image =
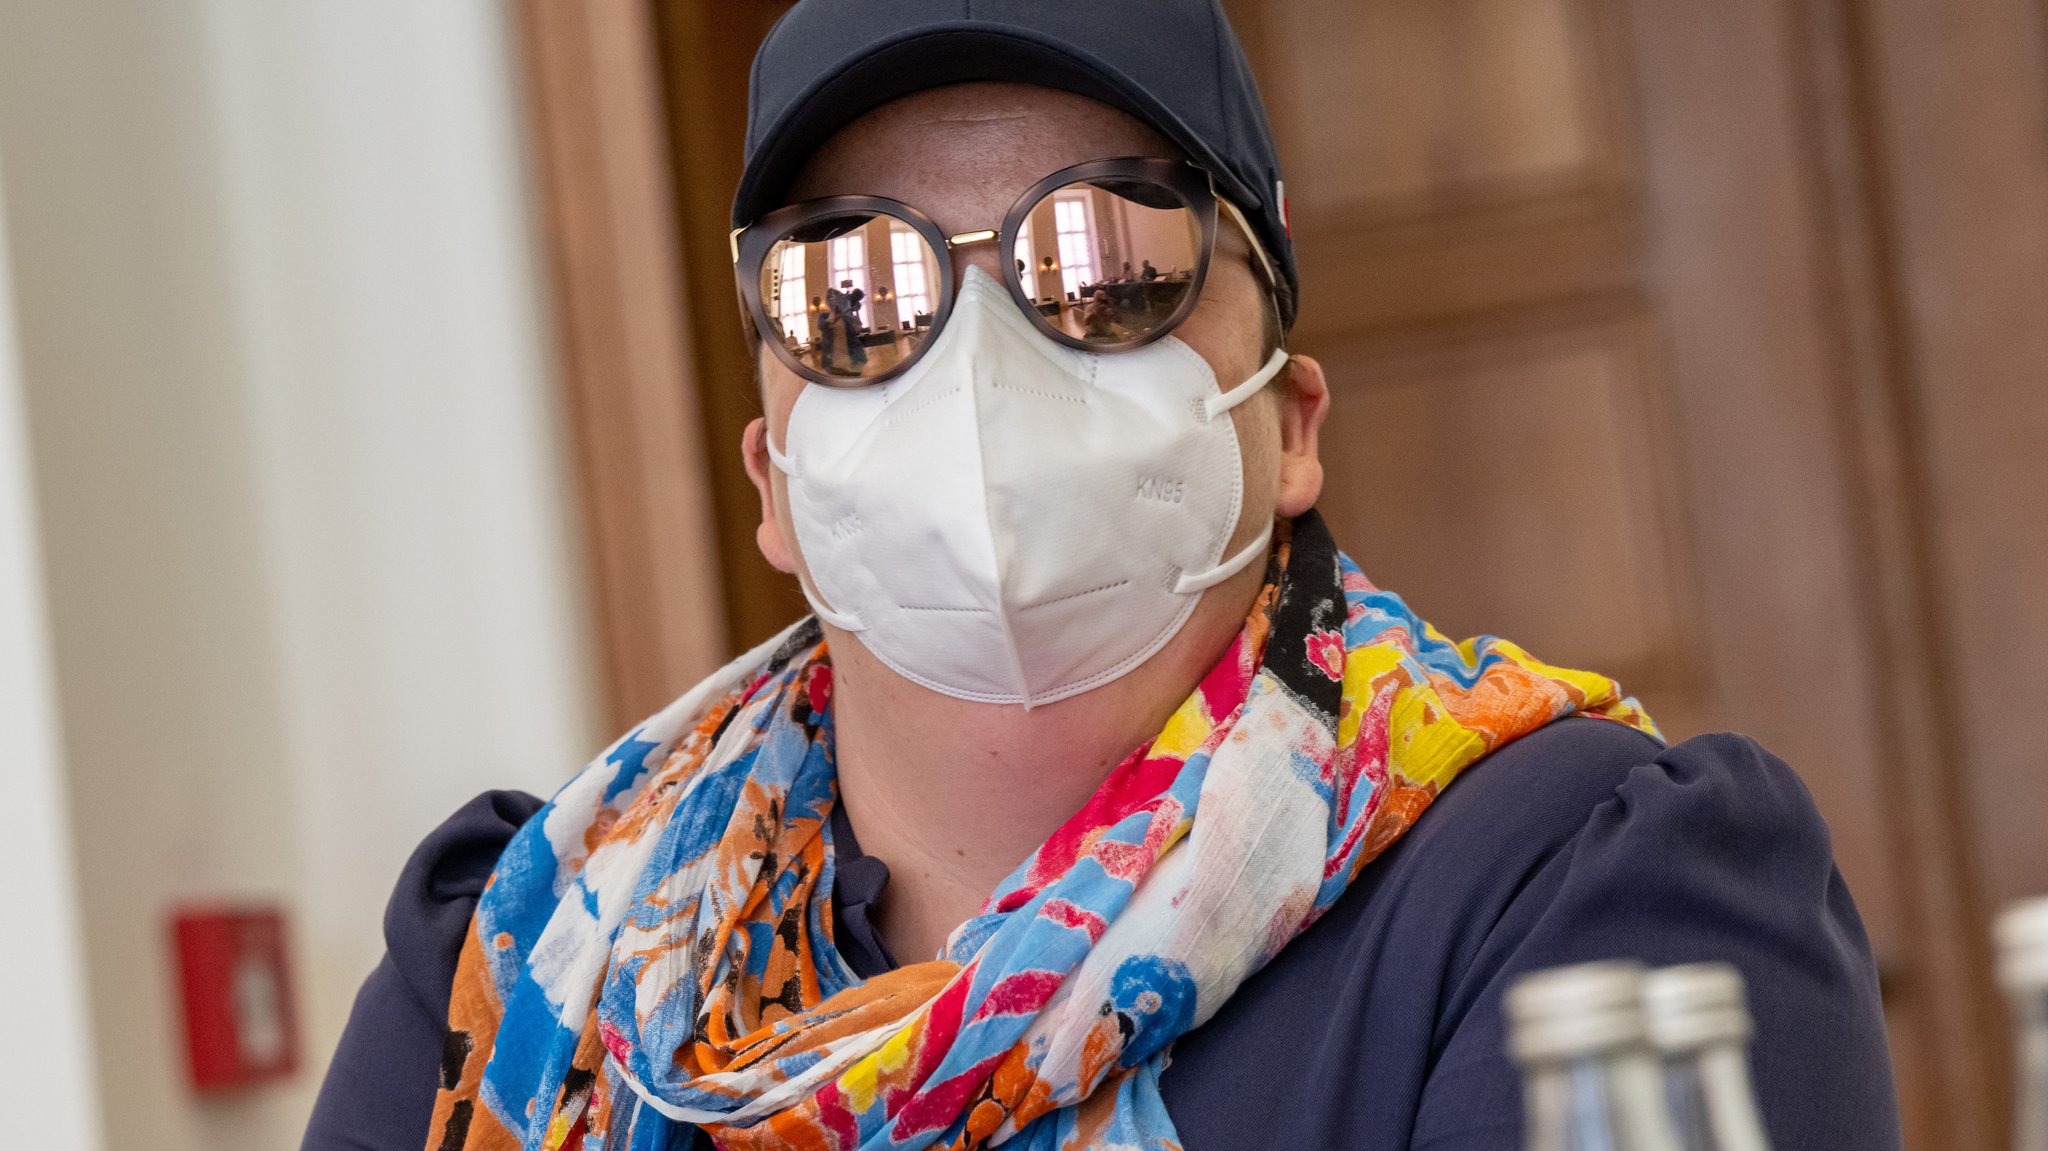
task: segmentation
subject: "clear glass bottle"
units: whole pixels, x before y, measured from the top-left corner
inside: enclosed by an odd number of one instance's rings
[[[1647,1040],[1641,994],[1645,968],[1633,962],[1607,961],[1537,972],[1519,979],[1506,993],[1510,1053],[1523,1070],[1526,1151],[1684,1151],[1673,1131],[1662,1090],[1657,1059]]]
[[[2016,1151],[2048,1151],[2048,897],[2014,905],[2001,916],[1996,928],[2000,981],[2015,1009],[2018,1029],[2015,1141]]]
[[[1709,963],[1662,968],[1648,973],[1642,986],[1647,1035],[1661,1058],[1664,1088],[1676,1132],[1685,1151],[1770,1151],[1754,1094],[1747,1049],[1753,1030],[1742,976],[1731,964]]]

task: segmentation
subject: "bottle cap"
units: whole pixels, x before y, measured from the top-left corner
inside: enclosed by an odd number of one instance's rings
[[[1505,1005],[1510,1023],[1509,1051],[1519,1063],[1566,1061],[1641,1044],[1645,1038],[1641,994],[1644,966],[1630,961],[1602,961],[1536,972],[1518,979],[1506,992]]]
[[[1680,1053],[1722,1043],[1747,1041],[1753,1031],[1742,976],[1734,966],[1724,963],[1700,963],[1663,968],[1650,972],[1644,979],[1642,994],[1648,1035],[1653,1045],[1665,1053]]]
[[[2048,988],[2048,896],[2021,902],[2010,907],[1999,917],[1995,930],[1999,959],[2000,982],[2010,991],[2030,991]]]

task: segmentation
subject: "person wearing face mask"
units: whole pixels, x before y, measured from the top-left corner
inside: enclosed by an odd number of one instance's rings
[[[1597,957],[1734,961],[1753,990],[1760,1106],[1779,1146],[1883,1148],[1899,1144],[1874,964],[1809,797],[1785,765],[1733,734],[1666,746],[1647,712],[1605,675],[1553,666],[1503,639],[1447,640],[1351,561],[1317,515],[1322,451],[1373,452],[1320,436],[1330,391],[1316,362],[1286,350],[1297,285],[1277,156],[1243,56],[1215,0],[801,0],[759,49],[731,252],[765,406],[740,446],[761,498],[760,549],[800,583],[813,612],[623,736],[550,799],[492,792],[455,815],[410,861],[387,914],[388,956],[364,987],[305,1139],[306,1148],[384,1148],[1497,1148],[1518,1142],[1522,1106],[1503,1040],[1500,991],[1524,972]],[[904,263],[921,251],[932,319],[925,338],[836,371],[798,356],[762,303],[765,271],[857,232]],[[1137,259],[1145,292],[1116,325],[1034,305],[1030,270],[1009,258],[1022,227],[1056,218],[1109,261]],[[1503,466],[1444,446],[1443,468]]]

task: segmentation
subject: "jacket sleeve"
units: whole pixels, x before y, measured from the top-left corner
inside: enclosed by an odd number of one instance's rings
[[[384,915],[387,953],[362,986],[326,1076],[302,1143],[302,1151],[420,1151],[424,1147],[439,1079],[451,987],[458,958],[476,903],[500,855],[515,831],[543,805],[541,800],[525,793],[493,791],[471,800],[425,839],[405,865]]]
[[[1431,1151],[1470,1151],[1520,1145],[1519,1075],[1506,1058],[1501,993],[1521,975],[1544,968],[1610,957],[1633,957],[1653,966],[1712,960],[1734,962],[1746,980],[1756,1030],[1750,1053],[1759,1107],[1775,1147],[1883,1151],[1902,1145],[1876,970],[1859,917],[1833,861],[1828,832],[1804,786],[1786,766],[1747,738],[1725,734],[1701,737],[1663,751],[1633,770],[1561,848],[1507,881],[1520,885],[1454,982],[1450,1001],[1463,1009],[1444,1013],[1410,1146]]]

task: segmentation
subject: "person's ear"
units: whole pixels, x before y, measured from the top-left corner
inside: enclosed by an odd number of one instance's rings
[[[1286,385],[1277,389],[1281,443],[1281,457],[1274,512],[1281,517],[1293,517],[1308,511],[1318,501],[1323,483],[1323,470],[1319,455],[1319,431],[1330,406],[1327,382],[1320,364],[1309,356],[1295,355],[1288,361]]]
[[[765,418],[755,417],[745,428],[742,439],[742,456],[747,475],[758,491],[761,503],[761,519],[757,531],[757,546],[769,564],[777,570],[787,574],[795,573],[795,564],[780,524],[773,495],[773,465],[767,455]]]

